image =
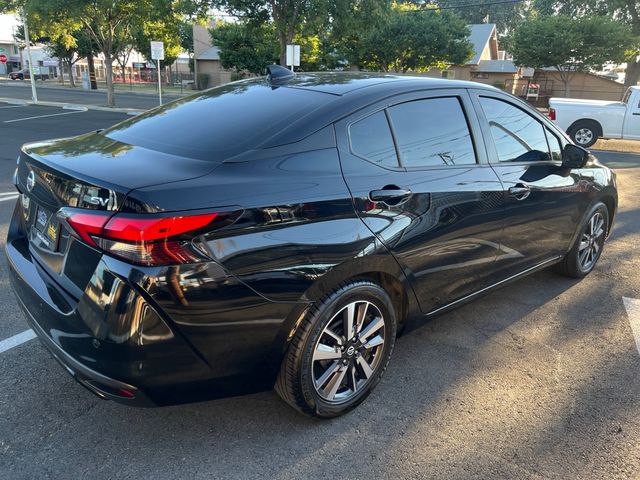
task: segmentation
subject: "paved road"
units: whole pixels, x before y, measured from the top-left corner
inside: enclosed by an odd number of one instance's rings
[[[580,282],[543,271],[437,319],[399,340],[387,374],[373,395],[352,414],[330,421],[316,421],[295,413],[271,392],[177,407],[141,410],[98,400],[71,380],[35,339],[0,354],[0,477],[10,479],[53,478],[312,478],[577,479],[631,479],[640,477],[640,359],[622,297],[640,298],[640,193],[640,155],[598,154],[617,169],[621,192],[620,210],[615,228],[596,272]],[[35,107],[4,109],[0,106],[0,195],[8,187],[18,145],[41,136],[62,136],[100,127],[124,117],[93,111],[5,124],[10,119],[63,112]],[[0,261],[0,341],[27,328],[9,289],[3,257]],[[3,247],[12,202],[0,202],[0,243]]]
[[[83,90],[80,86],[74,89],[68,88],[50,87],[37,83],[37,92],[39,101],[60,102],[78,104],[102,106],[106,106],[106,93],[104,90],[94,91]],[[158,105],[158,96],[145,93],[141,93],[121,91],[115,91],[116,107],[138,109],[147,109],[152,108]],[[0,81],[0,97],[14,99],[31,100],[31,90],[29,82],[15,81]],[[175,95],[163,95],[163,100],[165,103],[180,97]]]

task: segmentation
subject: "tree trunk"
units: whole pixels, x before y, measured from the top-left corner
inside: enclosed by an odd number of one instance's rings
[[[564,96],[565,98],[569,98],[570,94],[570,80],[564,80],[563,78],[564,90]]]
[[[107,106],[111,107],[115,107],[114,89],[113,80],[113,60],[112,56],[110,52],[103,52],[105,59],[105,71],[107,94]]]
[[[64,67],[65,61],[61,60],[60,60],[59,64],[60,74],[60,81],[63,86],[64,84]]]
[[[74,64],[73,66],[73,61],[70,61],[68,65],[69,67],[69,82],[71,87],[75,88],[75,82],[73,70]]]
[[[285,32],[279,32],[280,54],[280,65],[284,66],[288,66],[286,64],[286,52],[287,40]]]
[[[87,56],[87,62],[90,82],[90,86],[91,90],[97,90],[97,85],[95,72],[95,68],[93,59],[93,55],[92,53]]]
[[[627,62],[627,66],[625,76],[625,81],[624,83],[625,89],[631,86],[637,85],[640,78],[640,63],[637,58]]]

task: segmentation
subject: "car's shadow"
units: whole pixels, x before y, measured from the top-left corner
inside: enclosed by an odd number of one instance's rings
[[[589,348],[618,319],[621,307],[601,299],[617,297],[615,282],[606,282],[606,272],[596,273],[580,283],[545,270],[434,320],[398,340],[388,373],[365,404],[343,417],[325,422],[297,414],[271,392],[181,406],[139,410],[95,399],[65,376],[36,343],[23,347],[19,357],[4,361],[4,368],[29,371],[32,377],[11,380],[3,373],[2,426],[0,444],[13,460],[7,471],[19,475],[22,461],[47,465],[46,470],[55,477],[68,473],[79,474],[91,464],[99,477],[119,474],[167,477],[251,477],[304,478],[338,476],[342,478],[432,476],[447,472],[450,479],[466,472],[501,472],[511,477],[534,473],[558,474],[545,460],[547,455],[558,456],[558,449],[570,442],[583,454],[604,446],[602,437],[588,435],[624,413],[625,401],[610,400],[610,378],[630,375],[619,363],[629,362],[628,345]],[[630,386],[617,400],[639,394],[636,377],[618,379]],[[566,471],[581,469],[578,457],[565,462]],[[582,356],[592,356],[592,371],[585,370]],[[604,263],[616,262],[615,254]]]

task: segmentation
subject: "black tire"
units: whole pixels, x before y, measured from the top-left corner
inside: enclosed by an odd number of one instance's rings
[[[576,239],[574,244],[562,261],[555,265],[555,270],[559,273],[566,276],[574,278],[582,278],[589,274],[594,268],[602,252],[606,238],[608,234],[609,222],[609,213],[607,208],[602,202],[598,202],[590,208],[580,225]],[[602,222],[602,232],[593,239],[590,231],[593,218],[599,218]],[[586,263],[583,261],[585,253],[585,248],[594,248],[593,245],[597,248],[592,260]],[[584,246],[585,240],[588,245]]]
[[[294,408],[305,414],[322,418],[331,418],[344,414],[363,402],[379,382],[387,366],[393,350],[397,328],[397,319],[394,305],[386,291],[376,284],[366,280],[360,280],[341,285],[312,306],[295,333],[281,366],[275,388],[280,397]],[[360,339],[352,344],[338,327],[341,323],[345,328],[349,305],[355,305],[352,310],[356,318],[361,308],[365,308],[359,334],[357,326],[353,328],[354,338],[369,335],[368,339]],[[331,326],[331,333],[337,333],[343,343],[342,347],[337,342],[333,347],[338,358],[326,360],[314,360],[314,353],[319,353],[318,345],[330,343],[334,337],[325,332]],[[338,386],[332,400],[323,397],[332,382]],[[382,335],[383,343],[379,346],[367,348],[359,342],[372,343]],[[359,362],[375,364],[368,376]],[[316,381],[323,379],[329,370],[336,371],[318,386]],[[382,317],[384,326],[373,327],[379,323],[378,316]],[[346,356],[351,346],[357,347]]]
[[[584,148],[588,148],[595,144],[598,139],[601,135],[601,127],[597,122],[589,120],[581,120],[571,126],[568,131],[569,136],[575,144]]]

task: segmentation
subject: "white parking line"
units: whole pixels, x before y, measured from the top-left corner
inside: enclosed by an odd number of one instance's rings
[[[7,196],[11,195],[11,196],[19,194],[14,190],[15,191],[5,192],[0,192],[0,196]]]
[[[20,196],[17,194],[12,195],[14,196],[5,196],[1,198],[0,197],[0,202],[9,201],[17,199]]]
[[[9,120],[4,121],[3,123],[10,123],[24,121],[34,119],[50,117],[57,116],[74,114],[83,113],[86,111],[84,110],[81,110],[77,111],[73,111],[61,113],[43,115]]]
[[[0,109],[13,108],[19,108],[26,107],[26,105],[10,105],[8,106],[0,106]]]
[[[640,354],[640,300],[632,298],[623,297],[623,302],[627,313],[638,351]]]
[[[35,332],[31,329],[27,330],[6,339],[0,342],[0,354],[6,351],[30,340],[36,337]]]

